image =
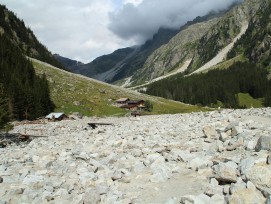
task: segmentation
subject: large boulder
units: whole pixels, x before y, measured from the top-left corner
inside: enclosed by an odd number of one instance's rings
[[[216,165],[213,166],[214,171],[215,175],[215,178],[221,183],[235,183],[237,180],[237,167],[238,167],[236,163],[231,161],[224,163],[220,163]]]
[[[150,182],[155,182],[155,183],[167,181],[165,180],[169,179],[172,175],[172,171],[170,167],[166,165],[165,161],[163,157],[159,157],[156,161],[152,163],[150,167],[152,171],[153,174],[150,180],[152,181]]]
[[[266,200],[262,194],[259,191],[250,189],[241,189],[239,190],[234,192],[230,198],[229,200],[229,204],[238,204],[242,203],[247,204],[251,204],[255,203],[260,204],[264,204]]]
[[[250,157],[249,157],[247,158],[246,158],[240,161],[242,162],[239,163],[239,167],[241,174],[244,174],[246,170],[254,166],[255,161],[254,158]]]
[[[269,165],[265,165],[267,166],[254,166],[247,170],[245,173],[246,178],[254,184],[255,184],[258,189],[261,189],[261,191],[267,194],[271,194],[271,166]]]
[[[271,137],[269,136],[260,136],[256,145],[255,148],[256,151],[266,150],[271,151]]]
[[[207,126],[203,128],[203,132],[206,138],[213,139],[217,138],[219,136],[214,126]]]

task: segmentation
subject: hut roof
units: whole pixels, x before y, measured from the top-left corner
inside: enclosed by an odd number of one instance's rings
[[[125,102],[131,100],[128,98],[121,98],[117,100],[115,101],[117,102]]]
[[[144,100],[136,100],[132,101],[129,101],[128,104],[139,104],[144,102]]]
[[[58,119],[62,117],[62,116],[66,116],[65,115],[64,113],[51,113],[44,118],[49,119],[53,119],[54,116],[54,119]]]

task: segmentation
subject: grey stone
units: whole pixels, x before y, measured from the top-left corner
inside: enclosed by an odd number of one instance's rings
[[[263,150],[260,150],[262,151],[256,153],[255,161],[255,165],[263,165],[263,166],[267,164],[268,156],[268,152]]]
[[[219,152],[223,152],[225,148],[223,145],[223,142],[219,140],[218,139],[216,143],[217,147],[217,151]]]
[[[218,137],[218,134],[214,126],[207,126],[203,128],[203,132],[206,138],[213,139]]]
[[[214,178],[212,178],[209,185],[207,187],[205,191],[205,194],[211,197],[217,194],[218,195],[223,195],[223,188],[221,185],[220,187],[218,181]]]
[[[228,134],[224,133],[226,132],[221,132],[220,135],[219,139],[223,142],[224,142],[229,138]]]
[[[271,195],[271,166],[269,165],[265,165],[267,166],[254,166],[249,169],[245,172],[245,174],[248,180],[252,182],[254,184],[259,188],[264,187],[269,189]]]
[[[0,183],[3,183],[3,179],[4,178],[0,177]]]
[[[115,181],[121,179],[123,175],[122,174],[120,170],[116,170],[116,172],[115,170],[111,178],[114,182]]]
[[[241,161],[239,165],[240,170],[241,174],[245,174],[245,171],[253,166],[254,166],[255,160],[251,157],[247,158],[246,158],[242,160]]]
[[[171,198],[167,200],[164,202],[162,203],[165,204],[177,204],[177,198],[175,197],[173,198]]]
[[[101,195],[107,194],[109,190],[109,185],[108,187],[107,183],[103,182],[104,183],[100,183],[96,184],[96,191]]]
[[[251,140],[250,142],[249,140],[246,146],[246,149],[249,150],[254,150],[255,148],[255,144],[254,140]]]
[[[247,184],[247,188],[255,191],[256,189],[256,187],[252,182],[248,181]]]
[[[150,182],[163,182],[170,178],[172,175],[172,171],[170,167],[166,165],[166,164],[163,157],[159,157],[155,162],[154,161],[150,167],[152,171],[153,174],[150,180],[152,181]]]
[[[146,166],[142,163],[144,162],[137,162],[133,167],[133,171],[136,173],[140,173],[144,171],[146,168]]]
[[[182,195],[180,203],[183,204],[210,204],[211,198],[208,196],[204,194],[201,194],[197,196],[193,195],[189,195],[183,196]]]
[[[271,136],[260,136],[256,145],[255,148],[256,151],[265,150],[271,151]]]
[[[27,175],[23,180],[23,184],[29,185],[33,185],[37,183],[42,183],[44,181],[44,177],[40,175]]]
[[[231,145],[226,148],[228,151],[232,151],[242,146],[243,146],[244,142],[243,138],[239,138],[235,144]]]
[[[270,151],[267,159],[267,164],[271,164],[271,153]]]
[[[207,160],[209,159],[205,158],[201,158],[197,157],[193,159],[187,163],[187,168],[197,171],[200,169],[203,169],[207,167],[207,166],[212,164],[213,163]]]
[[[195,157],[187,150],[185,151],[180,151],[178,152],[178,156],[179,156],[181,161],[186,162],[187,162],[193,159]]]
[[[83,203],[86,204],[97,204],[101,202],[101,198],[100,194],[94,189],[90,188],[88,190],[87,188],[83,196]]]
[[[225,163],[220,163],[217,165],[213,166],[214,171],[215,175],[215,178],[220,182],[225,183],[229,183],[236,182],[237,180],[237,167],[238,167],[236,163],[232,162],[229,162]]]
[[[234,192],[230,198],[229,201],[229,203],[233,204],[248,203],[248,204],[253,203],[265,203],[265,199],[266,200],[262,194],[259,191],[255,190],[257,191],[250,189],[241,189],[239,190]]]
[[[224,194],[230,194],[230,186],[229,185],[225,185],[224,184],[223,189]]]
[[[239,126],[239,122],[237,121],[233,121],[235,122],[230,122],[232,123],[228,124],[224,131],[227,132],[225,131],[232,130],[234,127]]]
[[[244,183],[240,177],[238,178],[236,183],[231,183],[230,188],[230,193],[232,194],[237,191],[244,189],[246,189],[246,185],[247,187],[246,183]]]
[[[217,195],[213,195],[210,200],[210,204],[225,204],[226,203],[224,197],[225,196],[218,194],[220,195],[215,194]]]

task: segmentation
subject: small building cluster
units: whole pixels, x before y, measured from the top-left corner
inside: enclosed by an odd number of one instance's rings
[[[145,101],[143,100],[131,100],[128,98],[123,98],[116,100],[117,105],[121,108],[126,109],[133,111],[144,110],[145,108]]]

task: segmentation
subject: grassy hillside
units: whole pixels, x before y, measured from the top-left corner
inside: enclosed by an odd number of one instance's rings
[[[49,82],[51,97],[56,106],[56,111],[62,111],[68,114],[76,111],[88,116],[94,116],[125,115],[127,112],[119,108],[114,106],[114,101],[119,98],[142,99],[152,101],[154,108],[152,114],[168,114],[189,112],[202,111],[207,110],[198,106],[187,105],[182,103],[142,94],[115,86],[109,85],[83,76],[74,74],[55,68],[48,64],[35,60],[31,60],[34,66],[37,74],[45,74]]]
[[[252,108],[250,107],[258,108],[262,108],[263,106],[263,99],[255,99],[248,94],[243,93],[239,93],[238,96],[239,105],[246,108]]]

